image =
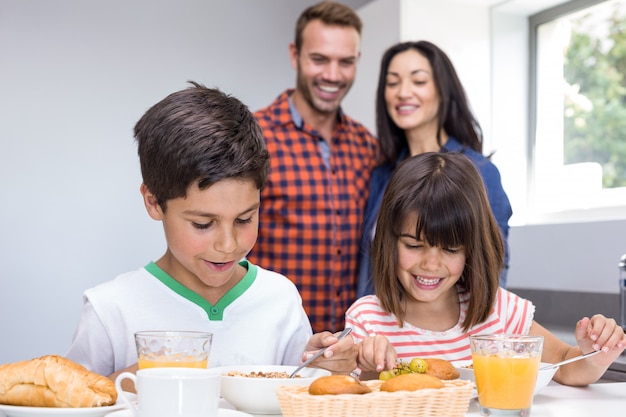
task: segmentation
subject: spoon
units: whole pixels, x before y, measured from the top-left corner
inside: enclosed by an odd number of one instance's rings
[[[597,350],[591,352],[562,361],[554,364],[546,365],[540,368],[540,370],[553,369],[553,368],[583,359],[590,357],[596,354],[601,352],[601,350]]]
[[[317,352],[310,358],[297,367],[290,375],[289,378],[293,378],[296,374],[300,370],[308,365],[314,360],[323,354],[329,346],[328,346],[321,349]],[[340,340],[349,334],[352,330],[352,328],[345,328],[337,337],[338,340]]]

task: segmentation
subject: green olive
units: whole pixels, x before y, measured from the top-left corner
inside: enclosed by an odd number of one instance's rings
[[[410,361],[409,366],[409,368],[412,372],[417,373],[425,373],[427,369],[427,364],[425,360],[420,358],[414,358]]]

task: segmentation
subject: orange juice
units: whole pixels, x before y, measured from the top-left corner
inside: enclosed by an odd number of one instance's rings
[[[187,358],[169,358],[157,359],[140,357],[138,360],[138,365],[139,369],[153,368],[158,367],[176,367],[199,368],[207,368],[208,364],[208,359],[198,359],[193,357]]]
[[[480,405],[487,408],[515,410],[530,408],[540,363],[540,356],[524,357],[500,357],[493,355],[483,355],[472,353],[473,365]]]
[[[139,369],[170,367],[203,368],[207,368],[210,349],[211,348],[213,333],[194,331],[178,331],[165,330],[161,331],[138,331],[134,335],[137,352]]]

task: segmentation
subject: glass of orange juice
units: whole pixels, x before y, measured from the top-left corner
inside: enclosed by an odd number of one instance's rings
[[[471,335],[470,340],[475,378],[481,415],[486,416],[498,415],[515,416],[529,416],[543,348],[543,336],[499,334],[494,335]]]
[[[139,369],[159,367],[178,367],[207,368],[210,350],[212,342],[212,333],[196,331],[138,331],[135,335]]]

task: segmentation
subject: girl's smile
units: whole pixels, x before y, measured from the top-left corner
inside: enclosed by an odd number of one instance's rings
[[[415,282],[417,286],[421,289],[427,289],[425,290],[437,288],[436,287],[444,280],[441,278],[436,278],[420,276],[415,276]]]

